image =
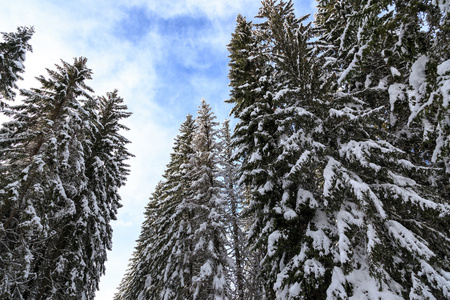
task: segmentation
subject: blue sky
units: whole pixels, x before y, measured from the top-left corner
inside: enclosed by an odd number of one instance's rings
[[[226,47],[234,30],[236,15],[240,13],[250,19],[257,14],[260,4],[259,0],[146,0],[16,0],[2,2],[0,12],[0,32],[14,32],[17,26],[34,25],[36,32],[31,42],[34,52],[27,55],[25,80],[19,83],[20,88],[38,87],[34,76],[46,75],[45,68],[51,68],[62,59],[71,63],[74,57],[84,56],[88,58],[88,66],[94,71],[93,80],[88,83],[99,96],[117,88],[133,115],[125,124],[132,129],[125,134],[132,142],[129,150],[137,156],[131,160],[131,172],[126,186],[120,190],[123,207],[119,210],[118,221],[114,222],[113,251],[109,253],[106,274],[102,279],[96,299],[103,300],[111,299],[125,271],[143,220],[143,210],[156,184],[160,179],[169,160],[173,139],[178,132],[178,127],[188,113],[195,114],[201,99],[206,98],[221,122],[228,117],[231,106],[223,102],[228,98],[228,53]],[[295,0],[294,5],[298,16],[315,12],[315,2],[311,0]]]

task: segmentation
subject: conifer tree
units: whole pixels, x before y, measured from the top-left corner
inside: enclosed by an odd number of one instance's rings
[[[203,100],[195,120],[189,115],[180,128],[180,135],[175,139],[174,153],[164,175],[165,181],[160,183],[147,210],[147,217],[129,268],[114,299],[132,299],[136,297],[144,299],[227,299],[228,288],[226,282],[228,263],[225,245],[226,241],[224,221],[224,203],[219,180],[219,145],[216,140],[217,132],[215,118],[208,104]]]
[[[439,263],[439,258],[448,256],[449,244],[437,246],[437,240],[448,235],[442,227],[448,220],[448,205],[437,189],[441,177],[434,172],[443,172],[442,168],[430,169],[426,159],[420,158],[424,152],[417,142],[421,127],[411,123],[408,109],[415,106],[403,96],[408,82],[415,78],[413,65],[424,50],[424,46],[432,44],[421,31],[420,14],[428,9],[434,10],[423,1],[398,2],[342,1],[332,4],[323,1],[318,11],[334,11],[335,15],[345,15],[345,27],[336,26],[337,18],[319,19],[318,26],[327,29],[325,35],[341,30],[341,34],[334,40],[328,39],[325,52],[326,59],[338,66],[337,79],[330,109],[330,125],[340,119],[336,146],[339,154],[329,161],[324,171],[324,194],[326,200],[342,198],[354,203],[350,206],[341,201],[339,214],[350,212],[342,222],[336,216],[339,232],[339,253],[342,266],[334,266],[327,296],[340,298],[367,293],[370,298],[384,297],[401,298],[448,298],[448,286],[443,277],[449,265]],[[362,242],[355,234],[359,229],[367,232]],[[424,234],[423,228],[429,228],[434,234]],[[419,279],[418,270],[422,274],[429,274]],[[351,13],[344,9],[354,9]],[[360,274],[358,279],[353,274]],[[342,49],[343,41],[347,42]],[[352,191],[349,198],[348,191]]]
[[[115,299],[136,299],[136,297],[144,299],[192,299],[192,293],[190,287],[192,280],[192,264],[190,260],[192,245],[190,236],[193,230],[191,222],[192,215],[188,208],[181,205],[185,198],[191,195],[190,184],[192,179],[187,175],[190,167],[190,161],[194,153],[192,142],[196,126],[192,116],[188,115],[185,121],[180,127],[180,134],[176,137],[171,158],[164,175],[164,180],[158,186],[150,201],[146,211],[146,218],[128,271],[122,281]]]
[[[277,276],[300,249],[295,243],[300,235],[305,232],[309,216],[298,217],[297,213],[299,210],[296,180],[293,176],[299,155],[297,143],[304,131],[298,126],[300,120],[308,122],[312,127],[316,123],[311,113],[304,109],[300,109],[296,106],[300,100],[315,102],[310,88],[317,76],[312,70],[312,63],[308,57],[307,40],[312,34],[309,26],[303,27],[300,23],[303,19],[295,19],[291,2],[277,4],[272,1],[264,1],[257,17],[262,18],[263,22],[254,27],[252,34],[258,44],[255,48],[261,60],[261,65],[271,66],[266,75],[254,73],[246,79],[251,82],[266,82],[271,84],[263,88],[256,88],[255,92],[263,91],[260,96],[246,102],[254,104],[238,110],[234,108],[235,116],[241,120],[236,127],[234,136],[237,147],[237,156],[242,159],[242,183],[249,189],[251,200],[249,210],[253,215],[255,221],[249,233],[254,249],[262,253],[263,273],[266,295],[269,300],[280,296],[274,288]],[[240,73],[231,66],[230,77],[232,89],[232,102],[238,103],[243,100],[234,91],[245,85],[244,81],[238,86],[233,84],[235,75]],[[249,134],[249,138],[241,138],[242,132]]]
[[[438,244],[439,238],[448,241],[448,232],[444,229],[449,217],[449,206],[438,190],[433,173],[440,170],[427,167],[404,147],[405,137],[395,135],[399,130],[389,128],[389,94],[387,90],[391,73],[397,73],[385,61],[373,64],[380,55],[390,55],[381,48],[391,42],[381,34],[379,25],[391,15],[382,12],[382,4],[362,1],[321,1],[319,7],[328,23],[319,23],[320,34],[334,34],[342,39],[329,38],[318,42],[320,52],[310,46],[311,30],[295,21],[291,3],[264,1],[259,14],[266,21],[257,26],[254,35],[264,37],[255,48],[265,47],[263,59],[273,70],[269,79],[272,84],[261,99],[252,99],[273,105],[273,123],[278,129],[264,133],[271,136],[270,144],[255,132],[247,140],[241,139],[241,129],[252,130],[251,123],[267,117],[267,111],[254,109],[251,120],[244,120],[242,110],[233,111],[242,124],[235,131],[235,140],[243,165],[242,176],[250,190],[251,206],[257,220],[251,232],[254,245],[267,250],[262,261],[268,299],[346,299],[350,297],[374,299],[385,298],[448,298],[447,262],[441,260],[449,255],[449,243]],[[231,78],[232,102],[239,103],[233,91],[246,83],[234,86]],[[342,14],[345,27],[336,26],[341,20],[333,17]],[[264,150],[256,156],[253,150],[257,144]],[[334,45],[335,41],[348,43],[342,49]],[[331,70],[326,77],[320,72],[320,67]],[[232,66],[231,77],[238,73]],[[400,32],[394,26],[391,32]]]
[[[224,195],[227,202],[226,217],[227,232],[230,243],[230,255],[234,263],[231,269],[231,280],[234,284],[233,296],[232,299],[250,299],[245,293],[246,287],[245,281],[246,253],[245,249],[246,243],[245,233],[243,232],[242,211],[243,205],[242,194],[237,183],[238,179],[238,165],[233,156],[233,149],[231,135],[230,124],[229,120],[225,120],[219,133],[219,138],[221,146],[220,156],[221,174],[223,178],[224,191]]]
[[[164,183],[159,181],[145,210],[145,220],[142,226],[141,233],[137,241],[137,245],[130,261],[129,267],[119,287],[114,299],[157,299],[158,292],[151,289],[157,289],[161,290],[162,287],[155,284],[157,274],[152,272],[157,269],[155,264],[151,263],[158,239],[158,227],[153,223],[157,220],[160,207],[158,205],[163,193]]]
[[[251,213],[243,214],[248,206],[250,201],[248,194],[251,185],[241,182],[243,178],[241,172],[246,168],[246,164],[241,164],[245,155],[252,152],[254,145],[247,142],[254,139],[253,136],[254,132],[258,127],[258,123],[252,120],[255,115],[255,111],[259,110],[256,102],[262,99],[267,85],[262,74],[265,62],[258,48],[257,38],[254,32],[254,26],[252,22],[247,22],[243,15],[238,15],[236,21],[236,29],[228,46],[230,62],[229,63],[230,68],[229,75],[231,90],[231,98],[225,102],[234,104],[231,113],[238,118],[238,122],[235,127],[231,146],[236,149],[232,159],[240,164],[237,176],[237,183],[244,192],[246,200],[246,204],[243,208],[240,218],[247,235],[254,218]],[[246,281],[244,295],[247,299],[264,299],[265,296],[261,274],[260,260],[262,259],[260,250],[249,245],[246,238],[244,250],[246,259],[244,266],[245,280]]]
[[[100,277],[105,273],[105,264],[107,257],[107,250],[112,250],[112,235],[111,220],[116,220],[117,209],[121,207],[118,189],[124,185],[129,171],[129,166],[124,162],[132,156],[125,147],[129,142],[120,132],[129,129],[121,123],[131,115],[122,99],[116,90],[97,99],[89,101],[84,104],[86,115],[84,119],[92,123],[87,134],[83,148],[85,156],[85,175],[88,183],[84,189],[79,191],[79,195],[76,199],[76,206],[75,225],[72,229],[73,232],[79,232],[79,236],[71,239],[68,248],[77,254],[75,261],[78,265],[78,285],[80,296],[84,294],[87,299],[93,299],[98,288]]]
[[[123,126],[118,123],[122,118],[129,117],[116,93],[109,94],[107,99],[101,99],[99,108],[91,95],[92,90],[84,82],[91,78],[92,71],[86,67],[87,58],[75,58],[73,65],[63,61],[56,71],[48,70],[49,78],[37,77],[43,87],[21,91],[25,98],[23,104],[7,108],[5,112],[12,120],[4,124],[1,130],[2,151],[0,156],[2,176],[1,199],[0,203],[2,244],[1,261],[2,297],[14,299],[47,299],[65,297],[76,299],[92,299],[98,286],[99,278],[104,271],[106,249],[110,249],[111,237],[109,222],[115,216],[119,198],[117,190],[123,183],[128,170],[124,161],[129,155],[125,148],[127,141],[118,132]]]
[[[66,223],[75,213],[75,204],[74,199],[80,187],[86,186],[86,179],[83,173],[84,159],[80,136],[76,133],[85,131],[85,124],[80,116],[81,105],[77,97],[84,96],[89,99],[90,88],[83,82],[91,77],[91,70],[86,68],[86,58],[75,59],[73,66],[63,61],[61,66],[57,66],[57,71],[47,70],[51,78],[37,77],[43,88],[21,91],[26,98],[23,104],[10,108],[6,112],[13,120],[5,124],[2,130],[2,142],[5,146],[2,150],[2,175],[6,183],[2,188],[2,236],[8,235],[2,252],[3,278],[5,296],[13,298],[45,298],[56,292],[70,291],[70,286],[65,286],[60,284],[69,280],[66,268],[68,262],[65,250],[61,243],[73,237],[68,235]]]
[[[19,74],[24,72],[24,66],[25,56],[27,51],[32,51],[32,46],[28,43],[34,32],[34,27],[18,27],[16,32],[9,33],[1,32],[4,42],[0,42],[0,110],[7,104],[3,100],[14,100],[16,94],[13,89],[17,89],[16,81],[23,79]]]
[[[191,213],[192,231],[192,253],[190,259],[192,266],[192,276],[191,291],[194,299],[228,299],[227,274],[228,262],[226,248],[226,239],[224,221],[224,207],[225,201],[222,194],[222,185],[219,181],[219,153],[220,147],[217,141],[217,123],[209,105],[203,98],[197,113],[196,122],[197,126],[193,140],[194,155],[191,159],[192,167],[189,172],[192,179],[190,187],[192,191],[189,196],[181,205],[187,207]]]

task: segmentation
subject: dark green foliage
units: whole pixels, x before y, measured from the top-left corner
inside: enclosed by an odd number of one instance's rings
[[[13,89],[17,89],[16,83],[19,79],[23,79],[19,74],[24,72],[24,66],[25,56],[27,51],[32,51],[32,46],[28,43],[34,32],[34,27],[18,27],[17,32],[9,33],[1,32],[4,42],[0,42],[0,109],[4,108],[6,104],[3,100],[14,100],[16,94]]]
[[[164,183],[160,182],[156,187],[154,192],[145,210],[145,218],[139,238],[128,269],[118,289],[120,289],[113,299],[156,299],[160,294],[162,288],[161,281],[161,277],[156,276],[155,269],[158,273],[164,271],[156,266],[162,257],[153,255],[159,250],[155,248],[159,244],[158,237],[158,228],[154,222],[157,221],[160,211],[159,203],[163,196]],[[154,258],[150,264],[147,259]]]
[[[242,161],[241,182],[249,191],[250,205],[248,210],[255,220],[250,234],[251,245],[264,253],[262,276],[265,280],[266,296],[270,299],[346,299],[350,297],[389,298],[448,297],[449,290],[447,281],[449,242],[439,243],[440,238],[449,241],[445,225],[449,220],[449,205],[444,186],[448,186],[448,117],[447,68],[445,55],[433,59],[428,49],[446,25],[445,17],[436,5],[423,1],[398,2],[392,1],[319,1],[316,29],[304,24],[293,15],[291,2],[263,1],[258,17],[264,21],[253,26],[240,17],[230,46],[231,103],[235,104],[232,111],[239,120],[234,133],[234,142],[237,147],[236,157]],[[254,72],[246,72],[244,62],[255,63]],[[247,44],[238,43],[245,35]],[[320,38],[314,42],[310,39],[316,34]],[[424,25],[430,24],[429,30],[422,30]]]
[[[56,65],[56,71],[48,69],[49,79],[42,76],[37,78],[42,88],[21,91],[25,98],[23,104],[6,108],[4,113],[11,118],[0,130],[1,151],[0,156],[1,167],[0,210],[2,241],[0,259],[1,297],[7,299],[58,299],[62,297],[73,299],[93,299],[106,262],[106,250],[111,249],[111,235],[110,220],[115,218],[120,199],[116,190],[123,184],[129,168],[124,162],[130,155],[125,148],[128,142],[118,131],[126,128],[118,122],[130,115],[115,92],[96,100],[91,95],[92,90],[84,81],[91,79],[92,71],[86,66],[87,58],[75,58],[73,65],[63,61],[61,65]]]
[[[183,201],[192,195],[190,184],[191,180],[188,175],[190,167],[190,160],[194,152],[192,143],[194,134],[196,128],[194,120],[189,114],[185,121],[180,127],[180,134],[176,137],[171,158],[164,175],[165,180],[159,183],[148,205],[146,212],[146,218],[128,271],[119,288],[119,292],[115,295],[115,299],[136,299],[137,294],[144,299],[192,299],[192,293],[190,286],[192,279],[192,264],[190,260],[192,249],[192,242],[190,236],[192,232],[191,214],[187,207],[182,206]]]

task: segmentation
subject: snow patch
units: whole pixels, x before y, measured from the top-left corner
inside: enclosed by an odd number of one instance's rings
[[[428,56],[422,55],[416,60],[412,66],[411,71],[409,78],[409,82],[412,87],[416,90],[419,90],[421,86],[425,81],[426,79],[426,75],[425,71],[426,69],[426,65],[429,60]]]
[[[420,239],[416,237],[414,233],[406,228],[398,222],[393,220],[390,220],[385,223],[389,232],[396,241],[400,243],[400,245],[409,251],[415,253],[420,256],[429,259],[435,255],[426,245],[426,241]]]
[[[290,209],[289,209],[283,213],[285,214],[283,215],[286,220],[291,220],[299,216],[297,214],[294,210]]]
[[[269,256],[273,256],[275,253],[277,248],[275,244],[283,236],[280,231],[276,230],[269,235],[268,240],[268,246],[267,255]]]

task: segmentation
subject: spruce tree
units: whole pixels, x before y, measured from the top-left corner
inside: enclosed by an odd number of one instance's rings
[[[235,75],[240,73],[231,63],[230,77],[232,90],[230,101],[238,104],[234,108],[235,116],[240,119],[234,133],[234,138],[237,149],[237,155],[242,161],[242,182],[244,187],[250,191],[250,204],[249,211],[253,216],[254,224],[250,230],[250,241],[254,249],[262,254],[262,273],[267,298],[272,299],[283,296],[276,290],[283,290],[282,286],[274,288],[279,274],[287,269],[295,256],[300,250],[299,238],[306,230],[307,222],[311,217],[306,214],[299,216],[298,187],[294,172],[299,168],[295,161],[301,158],[298,143],[300,138],[317,123],[312,113],[307,110],[297,107],[299,101],[304,101],[309,104],[315,104],[311,88],[318,76],[312,70],[313,64],[308,56],[307,41],[312,34],[310,26],[300,25],[304,18],[298,19],[293,16],[292,2],[276,4],[272,1],[264,1],[257,17],[264,19],[251,32],[257,44],[252,57],[259,57],[266,72],[252,73],[238,85],[234,85]],[[262,87],[257,87],[247,101],[249,105],[242,109],[238,108],[239,102],[244,101],[237,92],[241,86],[246,86],[245,81],[267,83]],[[298,124],[302,121],[309,125],[304,129]],[[310,142],[306,141],[304,147],[311,147]],[[248,134],[249,138],[242,138],[243,134]],[[306,198],[304,209],[308,209]],[[231,54],[236,50],[230,47]],[[260,91],[260,96],[255,96]]]
[[[227,234],[230,241],[230,255],[234,263],[231,267],[231,280],[234,284],[233,296],[232,299],[249,299],[245,294],[246,287],[245,280],[246,250],[245,252],[246,240],[245,234],[243,231],[243,226],[241,213],[243,206],[242,194],[237,183],[238,179],[238,165],[233,156],[233,148],[232,144],[230,124],[229,120],[225,120],[220,131],[219,130],[221,147],[220,156],[221,174],[223,178],[224,191],[224,195],[227,202],[226,216]]]
[[[325,37],[329,34],[339,38],[326,38],[311,44],[312,31],[293,16],[291,3],[264,1],[259,15],[265,21],[256,27],[253,34],[264,49],[262,59],[272,70],[270,79],[262,78],[272,83],[262,98],[252,97],[255,102],[260,101],[273,106],[274,116],[261,109],[252,111],[252,118],[244,119],[244,109],[233,110],[241,124],[235,131],[235,142],[238,147],[238,154],[243,161],[242,178],[249,188],[251,201],[250,210],[254,212],[256,221],[251,233],[253,244],[266,251],[262,264],[269,299],[346,299],[351,297],[372,299],[387,298],[448,298],[447,262],[449,242],[439,243],[439,239],[448,241],[448,232],[444,229],[449,217],[449,204],[438,188],[444,168],[429,168],[425,160],[417,160],[418,154],[406,148],[405,141],[415,135],[402,136],[399,129],[389,125],[389,85],[397,75],[396,68],[392,70],[389,60],[376,61],[380,55],[391,56],[381,48],[391,44],[391,39],[382,34],[382,24],[391,17],[385,2],[372,4],[368,1],[320,1],[319,12],[323,12],[318,31]],[[262,119],[269,120],[269,115],[277,129],[260,127],[270,139],[262,140],[258,132],[252,131],[252,123]],[[231,68],[232,101],[238,106],[241,99],[233,99],[235,89],[246,86],[244,81],[238,86],[233,86],[233,75],[240,73]],[[251,137],[246,140],[241,138],[244,128]],[[262,148],[260,155],[255,155],[255,144]],[[401,32],[394,25],[389,32]],[[339,15],[346,16],[342,21],[334,17]],[[336,43],[345,41],[343,49]],[[248,82],[259,81],[257,75]]]
[[[229,75],[231,90],[231,98],[225,102],[234,104],[231,112],[238,120],[234,132],[230,146],[236,150],[233,154],[233,161],[239,163],[239,168],[236,173],[238,188],[242,190],[245,198],[243,209],[239,217],[246,235],[247,236],[254,219],[251,212],[245,213],[250,201],[249,192],[251,185],[247,183],[242,182],[245,177],[241,177],[243,171],[246,167],[245,163],[241,164],[244,157],[253,150],[254,145],[247,142],[253,140],[253,134],[258,125],[256,122],[252,122],[252,118],[256,115],[254,111],[258,111],[256,102],[263,98],[265,86],[268,84],[261,80],[265,62],[257,48],[258,47],[257,38],[254,32],[254,26],[252,22],[248,22],[242,15],[238,15],[236,21],[236,29],[228,46],[230,62],[229,63],[230,70]],[[244,268],[245,278],[245,287],[244,296],[247,299],[264,299],[265,295],[263,281],[261,277],[261,269],[260,262],[262,258],[260,249],[251,246],[246,237],[245,246],[242,250],[245,254]]]
[[[68,247],[72,252],[76,252],[78,256],[74,260],[79,266],[77,267],[78,275],[77,283],[80,295],[84,295],[88,299],[93,299],[98,288],[100,277],[105,273],[105,263],[107,259],[107,251],[112,249],[112,234],[111,221],[116,219],[117,210],[121,207],[121,198],[118,191],[125,183],[130,168],[126,162],[131,156],[126,147],[129,142],[121,132],[129,129],[121,123],[131,115],[116,89],[111,93],[85,103],[84,108],[87,113],[84,120],[91,123],[90,130],[86,135],[83,146],[85,161],[85,174],[88,184],[83,190],[80,189],[79,195],[76,200],[76,206],[75,225],[71,230],[79,234],[76,238],[72,238]]]
[[[448,220],[448,204],[440,194],[438,188],[443,168],[430,168],[417,141],[422,128],[407,120],[412,118],[408,112],[414,105],[402,96],[406,88],[405,82],[414,78],[414,61],[420,58],[425,46],[432,44],[421,29],[420,15],[428,5],[421,1],[397,2],[343,1],[333,4],[323,2],[318,11],[330,10],[346,16],[346,26],[339,38],[328,41],[325,52],[326,59],[341,67],[337,69],[337,77],[328,79],[333,82],[337,79],[330,104],[329,126],[339,120],[341,124],[335,137],[338,155],[333,155],[324,171],[324,194],[328,207],[331,199],[346,199],[338,202],[340,210],[335,218],[338,226],[340,266],[334,266],[327,297],[345,298],[354,295],[368,294],[370,298],[384,297],[413,298],[448,298],[448,284],[444,278],[448,265],[439,261],[448,256],[449,244],[438,245],[438,240],[448,235],[443,226]],[[327,28],[327,33],[333,32],[337,20],[332,18],[319,19],[318,25]],[[335,41],[345,41],[348,50],[338,48]],[[363,240],[357,234],[358,230],[366,233]],[[424,228],[428,228],[434,234],[424,234]],[[348,8],[354,9],[352,13],[346,12]],[[419,277],[417,272],[428,275]],[[357,10],[355,4],[363,8]],[[339,215],[347,217],[340,220]],[[350,200],[353,204],[344,203]],[[351,59],[345,60],[350,55]]]
[[[180,134],[175,141],[174,152],[164,174],[165,180],[158,187],[148,207],[146,220],[128,271],[123,280],[114,299],[133,299],[137,297],[143,299],[228,299],[227,275],[228,267],[224,218],[224,201],[219,180],[219,145],[217,141],[217,132],[215,118],[208,104],[203,100],[195,120],[189,115],[180,128]]]
[[[196,122],[197,126],[193,140],[194,155],[191,159],[192,167],[188,172],[192,179],[190,187],[192,192],[181,205],[188,208],[191,214],[191,221],[193,225],[191,237],[192,249],[190,260],[192,264],[192,276],[191,291],[194,299],[228,299],[227,274],[228,262],[226,248],[226,239],[224,221],[224,207],[225,201],[222,194],[222,184],[219,180],[219,152],[220,148],[217,139],[218,132],[216,128],[218,123],[214,121],[215,117],[206,101],[203,98],[197,113]]]
[[[194,152],[192,142],[196,126],[192,116],[188,115],[185,121],[180,125],[180,134],[176,137],[170,161],[164,174],[164,180],[157,187],[146,209],[146,216],[139,239],[128,270],[122,281],[115,299],[136,299],[136,297],[144,299],[192,299],[192,293],[190,287],[192,280],[192,264],[190,258],[192,250],[191,236],[193,229],[191,222],[192,214],[188,207],[181,205],[185,198],[191,195],[190,184],[192,179],[188,176],[189,164]]]
[[[32,51],[32,46],[28,43],[34,32],[34,27],[18,27],[16,32],[9,33],[3,32],[1,33],[3,37],[4,42],[0,42],[0,109],[4,108],[6,104],[3,100],[14,100],[16,94],[14,90],[17,86],[16,82],[23,79],[19,73],[23,73],[25,68],[23,64],[25,60],[26,52],[28,51]]]
[[[2,254],[2,273],[3,292],[6,298],[45,298],[56,292],[70,293],[71,287],[63,284],[71,280],[66,268],[69,262],[63,244],[71,237],[67,231],[67,223],[75,213],[75,198],[80,188],[86,185],[83,160],[84,156],[81,141],[82,137],[76,133],[85,131],[85,124],[80,116],[81,105],[77,97],[84,96],[89,99],[90,88],[83,82],[91,77],[91,70],[86,68],[86,58],[75,59],[73,66],[63,61],[61,66],[57,66],[57,71],[47,70],[51,78],[37,77],[43,88],[21,91],[25,97],[24,104],[9,108],[5,113],[13,119],[2,127],[2,176],[6,183],[2,188],[1,214],[2,222],[2,235],[6,237]]]
[[[84,82],[91,78],[92,71],[86,66],[87,58],[75,58],[73,65],[63,61],[56,71],[48,70],[49,78],[37,77],[43,87],[21,91],[25,98],[23,104],[6,108],[5,113],[12,119],[0,129],[2,149],[0,157],[2,176],[0,211],[2,243],[1,260],[2,297],[14,299],[48,299],[66,297],[73,299],[92,299],[98,286],[99,278],[104,271],[106,249],[110,249],[111,239],[109,221],[114,218],[118,204],[117,188],[123,184],[127,171],[127,166],[124,161],[129,155],[125,148],[127,141],[117,132],[124,127],[117,122],[129,115],[121,104],[122,100],[114,93],[108,95],[108,99],[101,99],[99,106],[91,95],[92,90]]]
[[[153,256],[158,239],[158,227],[153,223],[157,220],[159,211],[159,202],[162,198],[164,183],[159,182],[148,204],[145,209],[145,220],[142,226],[141,234],[138,239],[136,248],[132,255],[128,269],[113,299],[156,299],[158,294],[156,289],[161,290],[162,286],[157,287],[155,283],[157,275],[154,271],[157,269],[153,263],[149,263],[155,258]]]

